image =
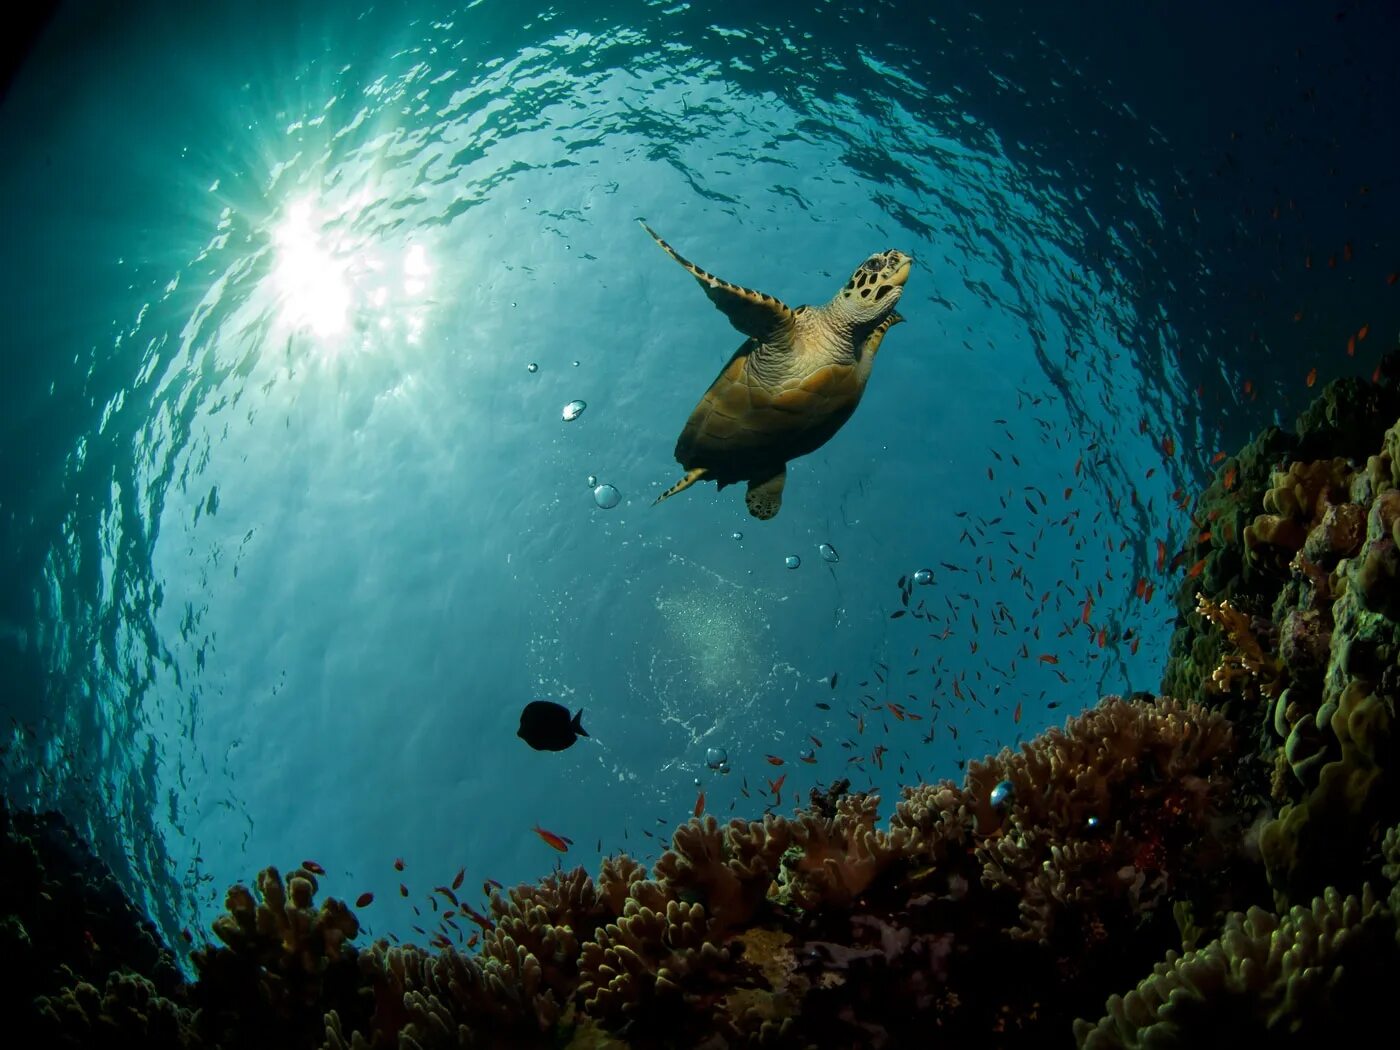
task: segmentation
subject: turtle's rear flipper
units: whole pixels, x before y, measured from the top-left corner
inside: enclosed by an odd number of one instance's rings
[[[653,506],[688,488],[703,477],[707,471],[705,467],[697,467],[690,470],[675,484],[663,493],[654,501]]]
[[[762,520],[767,520],[775,517],[781,507],[782,495],[786,477],[784,464],[777,473],[764,479],[752,479],[747,483],[746,504],[751,515]]]

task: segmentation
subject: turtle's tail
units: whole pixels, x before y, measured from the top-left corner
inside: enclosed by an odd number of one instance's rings
[[[689,487],[701,479],[707,472],[707,468],[699,467],[687,471],[679,481],[664,492],[654,501],[653,506],[665,500]]]

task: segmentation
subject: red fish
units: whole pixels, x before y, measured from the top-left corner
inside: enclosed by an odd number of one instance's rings
[[[1022,703],[1018,701],[1013,712],[1013,724],[1019,724],[1022,714]]]
[[[767,753],[766,758],[767,762],[771,765],[780,766],[784,764],[784,759],[778,756]]]
[[[1192,566],[1188,573],[1189,578],[1195,578],[1201,575],[1204,568],[1206,559],[1203,558]]]
[[[402,858],[396,858],[393,864],[395,870],[402,872],[405,866],[404,862]]]
[[[355,905],[358,909],[366,907],[372,903],[375,895],[371,892],[366,892],[359,895],[356,900]]]
[[[1156,561],[1156,567],[1158,571],[1162,570],[1165,564],[1167,555],[1167,549],[1166,545],[1162,540],[1158,539],[1156,543],[1157,556]]]
[[[1356,341],[1355,335],[1347,340],[1346,348],[1347,356],[1351,357],[1355,357]]]
[[[1357,343],[1365,340],[1369,332],[1369,325],[1362,325],[1356,334]]]
[[[455,891],[460,888],[464,880],[465,872],[465,868],[461,867],[455,876],[451,884],[451,889]]]
[[[693,816],[698,818],[703,812],[705,804],[705,793],[702,789],[698,794],[693,810]]]
[[[1232,489],[1236,480],[1237,472],[1235,467],[1231,466],[1226,470],[1222,480],[1224,489],[1228,491]]]
[[[1215,465],[1227,458],[1227,454],[1223,451],[1217,451],[1213,456],[1210,464]]]
[[[1086,597],[1081,614],[1081,622],[1088,625],[1093,607],[1093,597],[1091,595]]]
[[[1058,656],[1051,654],[1042,654],[1038,657],[1039,663],[1053,665],[1058,664]]]
[[[572,840],[544,829],[537,824],[532,829],[547,845],[560,852],[567,852]]]
[[[301,867],[315,875],[320,876],[325,876],[325,870],[321,865],[314,861],[308,860],[301,861]]]
[[[401,883],[399,885],[399,890],[402,897],[406,898],[410,895],[408,889],[405,884]]]
[[[1308,373],[1306,377],[1306,385],[1309,389],[1314,386],[1317,380],[1317,368],[1313,367]],[[1349,342],[1349,353],[1354,354],[1354,340]]]

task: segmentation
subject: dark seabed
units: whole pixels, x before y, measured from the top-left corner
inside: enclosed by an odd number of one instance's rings
[[[21,60],[0,106],[4,378],[0,385],[0,681],[10,948],[53,1038],[105,1006],[58,1008],[60,960],[97,988],[122,959],[166,997],[160,1032],[197,1031],[202,1044],[351,1045],[351,1032],[427,1039],[429,1008],[369,1016],[353,988],[392,1003],[421,992],[491,1045],[562,1045],[608,1034],[631,1045],[808,1045],[913,1045],[909,1016],[966,1040],[1067,1042],[1073,1017],[1098,1019],[1172,950],[1241,943],[1330,887],[1385,900],[1400,848],[1391,836],[1397,643],[1396,369],[1400,322],[1400,147],[1395,4],[1076,5],[556,3],[478,3],[61,4]],[[651,507],[681,473],[671,450],[693,404],[743,338],[637,224],[640,217],[701,268],[794,305],[828,301],[868,255],[896,247],[916,260],[860,409],[827,446],[790,464],[781,515],[755,521],[738,491],[703,483]],[[538,698],[585,710],[588,734],[564,751],[534,751],[515,735],[523,705]],[[442,950],[468,995],[396,970],[380,939]],[[1394,929],[1390,910],[1340,898],[1294,926]],[[268,973],[298,994],[276,1017],[253,1009]],[[1218,957],[1204,955],[1191,987],[1227,988]],[[225,892],[272,862],[281,870],[248,899]],[[490,902],[492,885],[539,882],[560,861],[553,883]],[[1356,939],[1384,974],[1394,943]],[[315,912],[309,892],[363,906]],[[247,1020],[219,1029],[219,1003]]]

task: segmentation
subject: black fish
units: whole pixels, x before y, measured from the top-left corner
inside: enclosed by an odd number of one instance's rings
[[[535,700],[526,705],[521,714],[520,726],[516,734],[535,750],[562,751],[572,746],[578,736],[588,736],[581,724],[582,710],[571,718],[567,708],[555,702],[544,700]]]

